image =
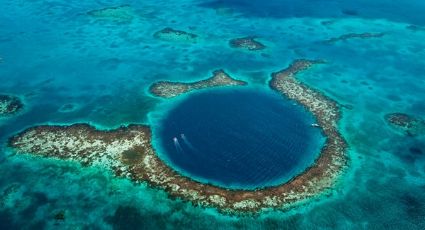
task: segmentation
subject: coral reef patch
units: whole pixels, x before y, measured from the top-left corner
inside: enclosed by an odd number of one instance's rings
[[[142,152],[147,152],[150,148],[150,143],[148,143],[150,132],[147,126],[132,125],[111,131],[104,131],[98,130],[87,124],[76,124],[69,126],[60,126],[50,125],[33,127],[18,135],[12,138],[9,143],[20,152],[25,153],[34,153],[37,155],[62,159],[72,159],[77,160],[84,165],[99,165],[120,171],[124,171],[124,165],[121,159],[126,152],[136,148]]]
[[[0,95],[0,117],[4,116],[13,115],[17,113],[23,109],[24,105],[20,98],[15,96],[7,95]]]
[[[255,37],[245,37],[241,38],[236,38],[229,41],[229,45],[233,48],[237,48],[249,50],[251,51],[262,50],[266,48],[266,46],[259,42],[255,40]]]
[[[324,41],[324,43],[331,44],[341,41],[344,41],[352,39],[363,39],[378,38],[382,37],[386,34],[382,33],[348,33],[350,34],[345,34],[338,37],[331,38]]]
[[[412,136],[420,135],[425,134],[425,120],[422,119],[408,114],[402,113],[389,113],[391,114],[386,114],[384,117],[386,121],[390,126],[396,130],[401,132],[407,135]]]
[[[189,83],[173,82],[167,81],[163,81],[157,82],[152,85],[149,90],[153,95],[160,97],[168,98],[175,97],[180,95],[191,91],[214,87],[233,86],[242,85],[247,85],[247,82],[235,79],[230,76],[222,70],[217,70],[213,72],[213,76],[207,79]]]
[[[159,39],[165,41],[175,42],[179,42],[196,43],[198,38],[198,35],[184,31],[180,30],[176,30],[172,28],[168,27],[165,28],[159,31],[155,32],[153,36],[157,39]]]
[[[88,15],[96,19],[109,20],[120,22],[129,22],[134,19],[136,15],[133,8],[129,5],[119,5],[121,6],[108,7],[100,9],[92,10],[86,13]]]
[[[76,111],[79,107],[79,105],[77,104],[72,103],[68,103],[63,105],[57,110],[62,113],[67,113]]]

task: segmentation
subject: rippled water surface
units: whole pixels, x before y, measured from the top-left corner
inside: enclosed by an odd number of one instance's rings
[[[216,185],[234,188],[251,189],[279,184],[287,181],[311,166],[319,153],[324,141],[319,129],[311,126],[315,122],[312,115],[299,106],[275,93],[258,92],[258,90],[212,90],[191,96],[180,103],[167,114],[162,122],[157,127],[159,141],[164,153],[171,164],[190,176],[208,181]]]

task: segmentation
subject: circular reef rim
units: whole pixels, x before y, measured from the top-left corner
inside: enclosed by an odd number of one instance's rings
[[[152,187],[165,190],[171,197],[188,201],[195,205],[217,208],[221,212],[233,214],[255,213],[265,209],[287,209],[311,200],[326,191],[330,191],[348,164],[348,158],[346,154],[348,146],[337,125],[341,116],[341,112],[337,103],[322,93],[313,89],[296,79],[297,74],[310,68],[314,65],[324,63],[321,61],[300,59],[293,62],[289,67],[273,74],[269,84],[270,88],[305,107],[317,119],[317,126],[321,129],[326,140],[319,156],[311,167],[289,181],[279,185],[251,191],[226,189],[208,184],[199,183],[178,173],[163,162],[152,147],[152,136],[151,127],[144,125],[132,125],[124,126],[114,130],[99,130],[87,124],[76,124],[68,126],[57,126],[47,125],[30,128],[10,138],[8,145],[15,149],[17,153],[31,153],[40,156],[79,161],[84,165],[96,165],[111,169],[116,176],[128,178],[136,182],[145,182]],[[225,86],[232,82],[221,73],[219,78],[215,78],[213,86],[217,86],[216,81]],[[175,91],[173,95],[186,91],[190,85],[186,84]],[[208,81],[204,81],[202,85],[192,89],[201,89]],[[157,87],[158,91],[167,90],[167,87]]]

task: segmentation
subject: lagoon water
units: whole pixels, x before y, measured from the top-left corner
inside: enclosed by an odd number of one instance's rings
[[[313,0],[291,1],[287,0],[253,1],[234,0],[224,1],[190,0],[100,0],[96,1],[56,0],[13,1],[1,0],[0,19],[0,93],[22,96],[26,105],[25,110],[15,117],[0,118],[0,229],[130,229],[135,226],[140,229],[413,229],[425,229],[425,136],[404,136],[385,124],[385,114],[399,112],[425,118],[425,0],[392,1],[384,0]],[[210,208],[196,207],[186,202],[169,198],[165,192],[124,179],[117,178],[110,172],[100,167],[83,167],[77,163],[15,155],[6,146],[7,138],[24,129],[39,124],[68,124],[84,122],[106,129],[132,123],[141,124],[159,120],[179,99],[165,100],[154,97],[148,93],[149,86],[158,80],[192,81],[207,78],[214,69],[225,69],[230,75],[249,82],[250,86],[267,91],[271,73],[287,67],[293,60],[298,58],[325,59],[328,63],[314,68],[298,76],[301,81],[321,91],[342,105],[343,116],[339,128],[349,144],[349,167],[329,196],[320,197],[290,211],[266,210],[256,216],[229,216]],[[198,43],[173,42],[154,39],[153,33],[166,27],[170,27],[199,35]],[[255,53],[229,47],[228,40],[252,35],[268,47]],[[127,16],[93,17],[86,12],[128,4]],[[331,44],[323,41],[350,33],[384,33],[378,38],[340,40]],[[65,112],[60,109],[67,104],[74,104],[76,109]],[[54,219],[59,212],[64,214],[64,220]]]
[[[253,189],[280,184],[289,180],[312,165],[319,153],[324,141],[320,129],[310,126],[315,122],[311,115],[302,107],[274,92],[270,93],[254,90],[227,90],[209,90],[205,92],[193,94],[179,103],[166,114],[158,126],[158,135],[161,151],[166,159],[181,172],[191,177],[223,187],[245,189]]]

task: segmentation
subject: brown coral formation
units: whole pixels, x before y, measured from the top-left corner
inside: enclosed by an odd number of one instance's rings
[[[329,98],[299,82],[295,79],[295,75],[299,72],[307,69],[318,62],[305,60],[297,60],[288,68],[273,74],[270,86],[275,90],[302,104],[316,116],[318,123],[327,137],[327,141],[314,165],[288,182],[277,186],[264,188],[256,190],[232,190],[198,182],[179,174],[163,162],[154,151],[151,145],[151,132],[148,126],[133,125],[115,130],[100,131],[88,125],[80,124],[69,126],[39,126],[25,131],[10,139],[9,146],[15,148],[18,153],[30,153],[43,156],[77,160],[88,165],[101,165],[112,169],[119,176],[128,177],[135,181],[146,182],[153,186],[166,190],[171,196],[183,199],[199,205],[212,206],[224,211],[233,213],[248,212],[255,212],[265,208],[282,208],[318,194],[331,187],[346,163],[345,152],[347,147],[346,143],[336,127],[340,114],[337,104]]]
[[[70,126],[60,126],[48,125],[31,128],[20,134],[10,139],[9,144],[21,153],[32,153],[43,156],[64,159],[72,159],[80,161],[83,165],[99,165],[124,171],[124,165],[121,159],[126,152],[136,148],[142,152],[146,152],[151,149],[150,144],[150,129],[146,126],[132,125],[114,130],[110,131],[102,131],[86,124],[75,124]]]
[[[256,41],[254,37],[242,37],[244,38],[239,38],[233,39],[229,41],[229,45],[233,48],[239,48],[246,49],[252,51],[261,50],[266,48],[266,46],[261,43],[257,41]]]
[[[196,43],[197,41],[198,35],[190,33],[180,30],[176,30],[172,28],[168,27],[156,32],[155,32],[153,36],[158,39],[166,41],[177,42],[183,42]]]
[[[362,39],[379,38],[384,36],[386,34],[382,33],[348,33],[350,34],[345,34],[338,37],[332,38],[329,39],[324,41],[326,43],[331,44],[335,43],[339,41],[343,41],[351,39],[356,39],[354,38]]]
[[[402,132],[410,136],[425,134],[425,120],[418,118],[408,114],[402,113],[391,113],[385,115],[385,119],[389,125],[397,130]]]
[[[248,84],[244,81],[234,79],[222,70],[217,70],[213,72],[213,76],[207,79],[195,82],[187,83],[176,82],[162,81],[155,83],[149,89],[152,94],[159,97],[169,98],[177,96],[194,90],[198,90],[207,88],[229,86],[244,85]]]
[[[23,109],[24,105],[20,99],[20,98],[14,96],[6,95],[0,95],[0,117],[2,116],[6,116],[15,114],[21,110]]]

